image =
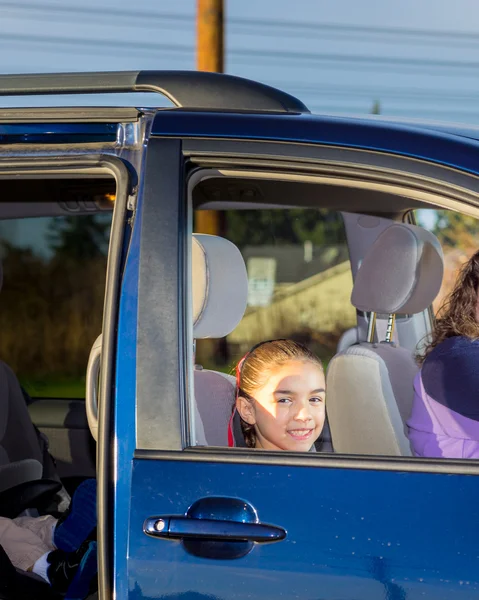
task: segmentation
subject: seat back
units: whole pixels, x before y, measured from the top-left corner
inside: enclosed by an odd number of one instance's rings
[[[54,479],[60,481],[52,459],[48,452],[46,440],[42,439],[40,434],[33,424],[29,412],[25,395],[16,376],[10,367],[0,360],[0,461],[1,483],[0,488],[2,493],[12,488],[32,482],[42,478],[49,480]],[[53,502],[54,509],[63,503],[63,497],[57,497]],[[0,263],[0,290],[3,280],[3,270]]]
[[[4,363],[0,361],[0,466],[6,465],[27,459],[33,459],[43,464],[43,458],[36,431],[32,423],[20,385],[12,370]]]
[[[414,395],[413,382],[418,369],[411,352],[390,342],[370,343],[365,342],[352,346],[337,354],[330,362],[327,373],[327,409],[335,452],[354,454],[394,455],[411,455],[406,425],[410,412]],[[352,304],[360,311],[390,315],[409,315],[421,312],[430,306],[440,289],[443,273],[443,258],[440,243],[434,235],[419,227],[403,224],[394,224],[384,231],[373,244],[364,258],[356,277],[351,298]]]
[[[359,330],[357,326],[350,328],[343,332],[338,341],[337,348],[338,353],[343,351],[350,347],[359,343]]]
[[[193,311],[193,335],[195,339],[220,338],[229,334],[237,325],[243,316],[247,303],[248,283],[245,263],[237,247],[226,239],[204,234],[194,234],[192,245]],[[235,377],[215,371],[201,369],[197,367],[194,373],[194,388],[196,405],[201,423],[197,424],[204,430],[196,432],[199,440],[203,432],[207,445],[216,446],[227,446],[227,430],[235,399],[236,389]]]
[[[208,446],[228,446],[228,425],[236,395],[236,383],[234,377],[217,371],[206,370],[196,367],[194,374],[194,382],[195,398],[204,434],[204,438]]]

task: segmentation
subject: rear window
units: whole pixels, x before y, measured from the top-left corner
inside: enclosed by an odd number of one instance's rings
[[[0,256],[3,267],[3,284],[0,296],[0,358],[12,368],[29,395],[33,397],[66,398],[84,398],[86,365],[92,344],[101,331],[108,245],[112,212],[96,214],[74,214],[66,216],[0,220]]]

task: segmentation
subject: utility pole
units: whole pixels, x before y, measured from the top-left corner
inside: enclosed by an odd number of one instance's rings
[[[201,71],[219,72],[220,73],[224,71],[224,0],[197,0],[197,69]]]
[[[220,73],[224,72],[224,0],[197,0],[197,70],[202,71],[216,72]],[[224,213],[212,210],[197,210],[195,214],[195,232],[216,235],[225,235],[225,222]],[[221,357],[223,362],[228,361],[228,348],[226,338],[218,340],[198,340],[196,357],[201,361],[211,362],[214,356]]]
[[[197,0],[197,69],[201,71],[224,72],[224,0]],[[205,233],[215,235],[222,233],[219,212],[211,210],[196,211],[195,220],[195,230],[200,233]]]

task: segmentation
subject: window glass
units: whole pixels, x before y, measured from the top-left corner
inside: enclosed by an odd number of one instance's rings
[[[92,215],[79,215],[5,220],[0,223],[0,249],[3,268],[3,284],[0,296],[0,359],[12,368],[31,397],[61,397],[84,398],[86,365],[91,346],[101,330],[108,244],[111,220],[111,212]]]
[[[431,231],[438,237],[443,249],[445,268],[443,282],[441,289],[433,304],[433,311],[437,312],[452,289],[459,269],[479,248],[479,221],[473,217],[467,216],[457,212],[446,210],[433,210],[425,209],[415,211],[415,217],[417,224]]]
[[[264,340],[287,337],[304,343],[321,358],[325,366],[336,351],[339,338],[348,329],[356,325],[356,312],[350,301],[352,278],[343,220],[339,212],[314,209],[268,210],[225,211],[220,214],[221,235],[234,243],[240,250],[246,263],[248,275],[248,305],[242,321],[225,340],[197,340],[196,361],[205,367],[232,373],[234,364],[256,343]]]

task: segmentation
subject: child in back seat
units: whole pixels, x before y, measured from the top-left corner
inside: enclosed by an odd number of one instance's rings
[[[0,517],[0,542],[13,565],[19,569],[37,574],[50,584],[53,590],[72,598],[86,598],[95,582],[97,569],[96,534],[96,480],[90,479],[80,484],[73,496],[69,510],[59,520],[49,515],[38,517],[18,517],[14,519]]]
[[[279,339],[260,343],[253,347],[238,364],[236,371],[237,387],[236,410],[241,418],[241,425],[246,444],[250,448],[272,450],[282,450],[306,452],[312,450],[323,429],[325,418],[325,378],[321,362],[308,348],[291,340]],[[229,437],[229,445],[233,445],[232,422],[230,422]]]

